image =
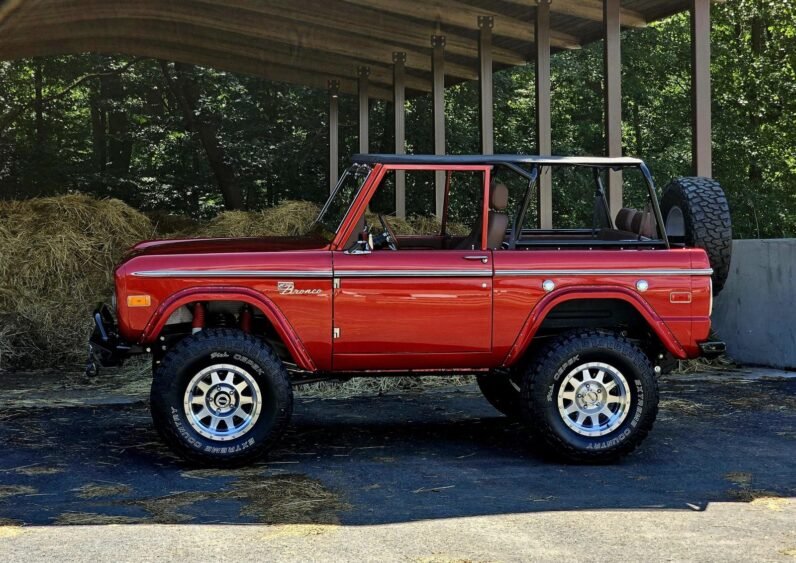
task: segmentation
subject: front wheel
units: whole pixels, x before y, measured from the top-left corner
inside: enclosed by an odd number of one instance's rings
[[[184,458],[199,463],[217,466],[235,466],[247,463],[263,455],[284,432],[292,412],[293,395],[287,373],[281,361],[265,343],[240,331],[227,329],[210,329],[185,338],[166,354],[155,372],[151,392],[151,409],[156,428],[168,445]]]
[[[627,338],[614,333],[589,330],[584,330],[561,335],[542,349],[530,364],[522,383],[523,407],[532,432],[544,442],[557,454],[569,460],[579,462],[601,462],[615,459],[635,449],[643,440],[651,429],[657,414],[658,396],[657,384],[651,363],[642,350]]]

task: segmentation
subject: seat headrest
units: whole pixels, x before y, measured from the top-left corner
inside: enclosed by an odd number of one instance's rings
[[[490,208],[497,211],[501,211],[505,210],[508,204],[509,194],[508,188],[502,183],[494,183],[490,189]]]
[[[621,208],[617,214],[615,221],[616,227],[617,229],[625,231],[633,231],[632,225],[634,218],[638,212],[637,210],[629,208]]]

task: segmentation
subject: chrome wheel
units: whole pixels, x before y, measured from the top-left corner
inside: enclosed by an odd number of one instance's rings
[[[605,363],[589,362],[573,369],[564,378],[559,388],[557,401],[559,414],[567,426],[581,436],[602,436],[616,430],[623,422],[627,416],[631,402],[630,389],[626,379],[618,369]]]
[[[227,364],[216,364],[203,369],[192,378],[187,387],[184,397],[184,410],[188,421],[192,428],[201,435],[212,440],[227,441],[240,437],[251,430],[259,417],[262,406],[262,396],[257,382],[247,371],[238,366]]]

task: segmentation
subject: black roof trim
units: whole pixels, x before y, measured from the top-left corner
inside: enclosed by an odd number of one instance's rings
[[[549,156],[505,154],[491,155],[431,155],[365,154],[358,154],[353,156],[353,162],[363,164],[395,164],[416,165],[420,164],[439,165],[455,165],[522,164],[558,166],[627,167],[637,167],[643,164],[642,160],[629,157],[620,157],[616,158],[596,156]]]

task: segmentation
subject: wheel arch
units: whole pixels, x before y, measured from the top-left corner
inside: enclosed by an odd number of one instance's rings
[[[197,302],[230,301],[237,301],[247,304],[261,312],[270,323],[298,367],[308,371],[315,371],[316,367],[303,343],[285,316],[275,303],[260,293],[248,288],[223,286],[225,287],[201,287],[184,289],[171,295],[161,303],[145,327],[141,337],[140,343],[145,345],[154,342],[163,330],[170,316],[181,307]]]
[[[523,357],[544,324],[550,318],[550,314],[561,305],[587,301],[618,301],[629,307],[642,319],[649,329],[658,339],[663,347],[676,358],[683,359],[687,357],[686,352],[674,336],[668,327],[651,306],[635,293],[625,288],[587,287],[582,286],[575,288],[563,288],[547,295],[538,302],[526,320],[504,362],[504,366],[510,366],[516,363]]]

